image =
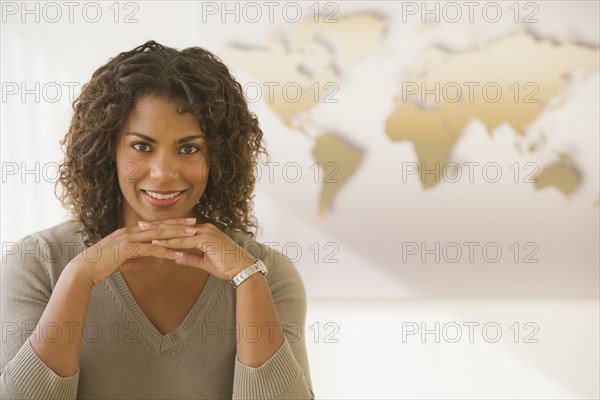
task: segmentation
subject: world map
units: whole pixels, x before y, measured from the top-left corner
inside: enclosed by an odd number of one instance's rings
[[[398,81],[394,108],[384,123],[385,129],[380,133],[393,142],[411,142],[419,162],[420,182],[426,191],[439,184],[433,175],[425,173],[436,166],[448,166],[455,146],[467,124],[474,119],[484,124],[488,133],[505,123],[522,136],[541,113],[550,109],[552,100],[558,98],[568,85],[569,74],[576,69],[588,74],[599,68],[599,49],[576,43],[556,43],[522,30],[516,30],[477,48],[465,51],[452,51],[436,46],[430,46],[415,56],[407,70],[400,72],[402,78]],[[345,84],[343,71],[348,71],[358,65],[383,43],[386,33],[387,23],[384,17],[370,14],[358,14],[341,18],[336,24],[316,23],[309,19],[299,23],[292,32],[273,32],[260,44],[251,46],[231,44],[218,54],[234,70],[246,70],[261,87],[261,93],[269,95],[268,104],[287,126],[302,134],[309,135],[301,117],[309,114],[321,102],[336,101],[335,95]],[[319,203],[319,214],[323,218],[343,188],[360,167],[365,156],[364,151],[344,137],[344,132],[324,132],[315,136],[312,157],[324,170]],[[555,161],[536,171],[533,180],[536,190],[553,187],[568,197],[577,191],[586,174],[570,153],[559,153]],[[542,143],[538,141],[518,150],[523,154],[535,153]],[[315,96],[293,97],[300,90]],[[600,207],[600,199],[590,206]],[[336,179],[327,179],[328,173]]]

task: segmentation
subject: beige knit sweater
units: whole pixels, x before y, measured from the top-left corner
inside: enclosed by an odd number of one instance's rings
[[[36,326],[52,294],[62,270],[73,257],[85,249],[78,222],[65,222],[30,235],[13,244],[5,244],[0,279],[0,319],[2,330],[0,357],[0,399],[211,399],[236,398],[275,399],[283,398],[304,399],[313,398],[305,341],[306,294],[301,278],[293,264],[279,252],[268,248],[242,232],[227,232],[239,245],[244,245],[253,256],[262,259],[269,270],[267,277],[285,339],[280,349],[262,366],[255,368],[240,363],[236,356],[236,335],[257,335],[258,329],[236,328],[235,311],[235,291],[230,284],[211,275],[196,304],[176,331],[163,335],[153,325],[138,306],[120,272],[116,272],[93,288],[89,303],[81,351],[79,371],[71,377],[59,377],[36,354],[29,342],[41,337],[54,338],[59,334],[69,334],[69,326]],[[268,334],[269,327],[264,327],[260,334]]]

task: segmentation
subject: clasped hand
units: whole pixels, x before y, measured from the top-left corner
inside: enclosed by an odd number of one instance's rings
[[[238,273],[256,261],[252,255],[214,225],[210,223],[196,224],[196,218],[180,218],[150,222],[140,221],[138,226],[119,228],[89,248],[77,255],[70,263],[83,275],[92,288],[115,272],[144,270],[143,260],[148,257],[170,260],[180,264],[205,270],[219,279],[230,280]]]
[[[168,239],[153,239],[151,244],[174,250],[183,255],[173,260],[178,264],[203,269],[220,279],[231,280],[238,273],[256,261],[254,257],[223,232],[214,225],[210,223],[188,225],[179,223],[173,223],[173,219],[153,222],[139,221],[138,225],[142,231],[154,231],[158,233],[162,230],[183,229],[185,236]]]

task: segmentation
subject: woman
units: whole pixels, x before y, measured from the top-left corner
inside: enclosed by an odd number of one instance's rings
[[[60,169],[61,202],[70,209],[74,219],[23,238],[2,264],[2,305],[1,398],[139,399],[244,398],[313,398],[303,332],[306,309],[304,285],[293,264],[281,254],[254,240],[255,219],[250,215],[258,153],[266,154],[258,121],[249,111],[240,86],[216,56],[196,46],[179,51],[151,41],[128,52],[122,53],[97,70],[74,103],[74,115],[64,142],[66,154]]]

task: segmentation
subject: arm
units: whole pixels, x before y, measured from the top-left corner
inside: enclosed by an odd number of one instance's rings
[[[256,335],[242,335],[237,344],[237,357],[240,362],[254,368],[259,367],[274,355],[284,342],[283,335],[268,284],[267,277],[260,273],[255,273],[243,282],[236,290],[236,326],[240,327],[244,333],[247,329],[257,330]],[[246,266],[253,263],[249,262]]]
[[[302,280],[294,265],[278,251],[269,252],[265,246],[257,242],[249,244],[242,233],[237,237],[233,230],[227,234],[209,222],[195,227],[192,236],[175,238],[171,240],[155,240],[151,242],[166,248],[188,250],[174,260],[178,264],[201,268],[221,279],[231,280],[235,275],[259,258],[264,262],[270,273],[266,276],[253,276],[240,284],[236,293],[236,328],[242,330],[237,336],[236,351],[233,390],[233,398],[268,399],[290,398],[299,399],[313,399],[305,345],[302,333],[304,328],[306,312],[306,295]],[[160,228],[161,222],[155,222],[142,229]],[[259,334],[251,337],[248,331],[251,326],[254,331],[259,330]],[[265,258],[255,253],[271,253]],[[233,243],[234,251],[228,250]],[[245,250],[241,247],[252,244]]]
[[[238,343],[235,368],[233,398],[277,398],[312,399],[314,396],[310,382],[303,332],[306,312],[306,297],[302,281],[294,265],[279,252],[272,252],[270,256],[262,260],[270,271],[267,276],[257,273],[251,276],[236,289],[236,320],[238,328],[243,330]]]
[[[79,356],[84,322],[92,287],[79,274],[74,264],[68,264],[60,275],[53,290],[50,277],[52,261],[56,260],[52,255],[44,253],[39,249],[50,249],[43,240],[31,237],[25,239],[17,244],[18,251],[14,254],[3,256],[1,286],[0,291],[2,303],[1,316],[3,331],[0,384],[1,398],[48,398],[75,399],[79,376]],[[35,253],[30,249],[36,249]]]
[[[149,244],[152,239],[163,240],[179,237],[184,233],[183,229],[171,229],[144,231],[137,227],[123,227],[97,242],[92,261],[86,257],[87,250],[81,244],[79,234],[72,237],[82,251],[74,257],[67,249],[73,242],[66,241],[70,235],[67,224],[60,227],[67,230],[52,233],[48,242],[40,235],[32,235],[16,244],[16,251],[9,256],[3,255],[1,286],[1,316],[3,332],[3,341],[0,353],[0,398],[72,399],[76,397],[79,378],[79,361],[85,320],[93,286],[118,270],[122,271],[133,267],[125,264],[130,258],[154,256],[171,259],[177,258],[175,252]],[[37,333],[25,332],[26,324],[36,326]],[[9,334],[4,334],[5,325],[15,329]],[[127,251],[133,242],[135,251]],[[182,222],[179,218],[166,223]]]
[[[32,347],[46,365],[50,367],[56,374],[62,377],[74,376],[79,371],[79,359],[84,325],[92,286],[79,271],[77,264],[69,263],[61,275],[38,324],[39,327],[49,327],[53,325],[60,327],[58,340],[53,334],[39,335],[35,340],[29,339]]]

